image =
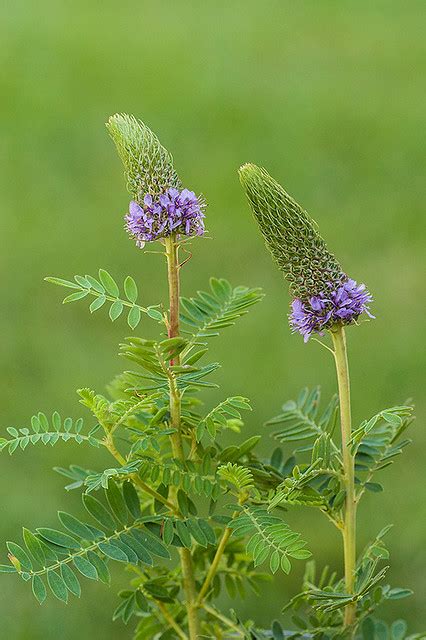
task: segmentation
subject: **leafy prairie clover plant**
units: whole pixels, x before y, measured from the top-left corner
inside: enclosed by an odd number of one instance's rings
[[[356,325],[361,317],[373,318],[369,308],[372,298],[365,286],[348,277],[334,256],[329,252],[312,219],[264,169],[248,163],[240,168],[240,180],[268,248],[288,282],[293,299],[289,319],[292,330],[301,334],[306,342],[313,337],[331,352],[336,366],[338,393],[320,413],[320,389],[303,390],[296,401],[283,404],[282,413],[267,423],[277,429],[273,435],[291,455],[285,460],[281,448],[274,451],[270,463],[276,472],[277,484],[270,492],[265,504],[268,512],[280,506],[303,505],[318,508],[343,535],[344,577],[325,568],[318,573],[312,560],[307,563],[302,592],[283,607],[293,613],[292,619],[298,631],[286,632],[286,637],[302,638],[356,638],[368,640],[399,640],[405,638],[425,638],[426,634],[407,635],[407,624],[399,619],[389,626],[376,618],[376,609],[383,603],[406,597],[412,593],[409,589],[392,588],[384,582],[388,567],[384,565],[389,557],[383,538],[390,527],[386,527],[362,550],[357,548],[356,526],[358,505],[366,491],[381,492],[382,486],[373,480],[373,476],[391,464],[409,442],[404,435],[413,419],[411,405],[394,406],[382,411],[353,428],[351,418],[350,386],[345,331],[347,326]],[[274,638],[284,638],[284,633],[277,621],[273,628]],[[331,346],[317,339],[315,335],[331,336]],[[340,423],[340,438],[334,436]]]
[[[113,618],[134,623],[136,640],[252,637],[256,633],[253,622],[240,620],[233,612],[221,612],[214,603],[224,587],[232,598],[250,588],[256,592],[270,575],[257,569],[264,562],[273,571],[290,571],[291,561],[309,557],[305,542],[283,522],[280,506],[272,514],[268,493],[286,479],[285,471],[274,462],[263,462],[253,453],[260,436],[235,440],[242,427],[242,413],[251,409],[248,399],[237,395],[204,409],[198,393],[217,386],[210,379],[219,365],[207,360],[208,342],[246,313],[262,296],[261,290],[231,285],[224,279],[211,278],[209,288],[190,297],[180,297],[180,276],[183,265],[188,263],[187,243],[204,233],[205,201],[184,187],[173,166],[172,157],[146,125],[129,115],[114,115],[106,126],[123,161],[131,200],[124,227],[140,248],[155,241],[166,259],[169,300],[165,310],[161,305],[145,306],[139,303],[137,281],[128,275],[122,289],[107,271],[101,269],[97,277],[76,275],[72,281],[49,277],[48,281],[72,290],[63,302],[90,300],[91,313],[107,305],[111,321],[127,314],[128,325],[135,331],[143,317],[158,324],[158,340],[130,336],[121,344],[121,354],[131,367],[109,384],[108,397],[86,387],[78,391],[81,403],[93,416],[87,420],[37,413],[25,428],[8,427],[8,437],[0,440],[0,448],[12,454],[35,446],[65,444],[97,447],[113,457],[106,469],[90,470],[76,464],[55,470],[67,478],[67,489],[82,492],[82,512],[75,515],[60,510],[58,527],[23,528],[22,541],[7,543],[9,564],[0,565],[0,571],[18,576],[31,585],[33,594],[40,604],[51,594],[63,602],[80,595],[82,577],[110,584],[110,564],[123,562],[129,574],[129,587],[121,592]],[[220,442],[225,431],[235,443],[224,447]]]

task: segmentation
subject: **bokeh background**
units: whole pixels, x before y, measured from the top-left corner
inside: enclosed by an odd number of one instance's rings
[[[0,121],[1,291],[0,338],[1,425],[26,426],[33,412],[58,410],[64,415],[83,416],[74,389],[87,385],[100,391],[120,368],[116,346],[128,331],[123,319],[112,325],[103,309],[91,317],[84,301],[62,308],[62,291],[43,282],[44,275],[70,276],[107,267],[118,280],[131,273],[137,280],[147,305],[165,299],[164,268],[160,257],[139,252],[124,234],[122,217],[128,203],[119,163],[103,123],[115,111],[133,112],[147,122],[171,151],[186,185],[204,193],[209,203],[207,223],[212,240],[198,241],[183,277],[185,294],[206,286],[209,275],[225,276],[233,283],[265,287],[265,302],[213,344],[214,357],[224,362],[218,377],[222,389],[206,399],[211,406],[221,395],[242,394],[251,398],[255,409],[247,423],[246,434],[263,433],[263,451],[273,446],[262,423],[303,386],[321,383],[327,396],[335,390],[334,370],[329,355],[314,343],[305,346],[299,337],[290,335],[286,320],[288,294],[249,214],[235,171],[246,160],[265,165],[316,218],[324,235],[351,275],[367,284],[375,296],[376,321],[349,331],[355,421],[414,396],[420,416],[412,432],[415,443],[383,476],[385,494],[369,496],[360,511],[360,542],[365,542],[389,521],[397,524],[388,537],[392,558],[391,583],[415,589],[415,596],[383,610],[383,618],[406,617],[413,632],[426,627],[424,600],[424,541],[426,514],[424,487],[425,417],[424,339],[425,331],[425,132],[426,4],[422,1],[247,0],[204,2],[186,1],[4,0],[0,10],[1,86]],[[79,510],[79,496],[64,493],[63,480],[51,467],[76,463],[100,469],[109,462],[99,452],[65,444],[54,449],[38,446],[0,457],[0,539],[17,539],[21,526],[54,525],[58,508]],[[111,622],[111,612],[127,577],[118,572],[111,588],[85,583],[83,599],[67,607],[51,598],[41,609],[30,595],[28,585],[4,574],[0,590],[0,637],[12,640],[47,640],[101,637],[105,640],[128,638],[131,630]],[[306,533],[310,546],[324,562],[340,566],[340,539],[317,513],[293,511],[288,520]],[[235,601],[232,606],[266,624],[298,588],[301,566],[291,576],[265,588],[261,600]]]

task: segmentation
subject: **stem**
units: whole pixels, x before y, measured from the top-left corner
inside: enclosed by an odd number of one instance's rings
[[[179,304],[180,288],[178,254],[178,249],[175,234],[165,239],[165,243],[168,272],[169,296],[169,317],[168,334],[170,338],[179,336]],[[183,586],[186,596],[186,605],[188,620],[189,636],[190,640],[199,640],[200,630],[196,600],[196,589],[192,556],[189,549],[182,547],[179,552],[182,570]],[[171,426],[175,429],[175,433],[170,436],[173,456],[183,462],[185,461],[181,429],[181,397],[173,378],[169,378]],[[176,487],[172,493],[173,501],[177,506],[176,495]],[[178,356],[171,364],[180,364]]]
[[[222,614],[212,607],[207,604],[203,604],[203,607],[207,612],[221,621],[227,626],[232,629],[237,633],[239,637],[244,637],[244,633],[238,628],[236,624],[231,620]]]
[[[166,506],[173,512],[177,512],[176,506],[171,502],[165,498],[159,493],[148,485],[139,477],[137,473],[132,473],[129,477],[139,486],[141,490],[147,493]],[[126,460],[116,448],[112,435],[110,433],[103,443],[115,459],[123,466],[126,464]]]
[[[221,539],[217,548],[216,552],[198,596],[197,602],[197,606],[203,606],[203,601],[209,589],[211,583],[215,575],[227,543],[232,533],[232,529],[227,527],[224,531]]]
[[[188,640],[187,636],[180,627],[175,621],[163,603],[157,600],[156,603],[163,616],[166,621],[176,632],[179,637],[183,640]]]
[[[346,591],[350,594],[354,594],[356,559],[356,507],[354,457],[351,453],[349,443],[351,436],[351,419],[350,386],[346,341],[344,327],[339,325],[331,331],[334,347],[334,352],[339,392],[342,448],[346,500],[343,529],[345,581]],[[345,626],[350,626],[355,622],[356,614],[356,602],[346,605],[344,619]]]

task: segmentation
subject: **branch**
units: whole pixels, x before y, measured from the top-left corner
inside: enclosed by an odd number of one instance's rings
[[[175,630],[179,637],[183,640],[188,640],[188,637],[181,628],[176,622],[168,611],[164,604],[160,601],[156,601],[156,604],[161,612],[164,618],[170,626]]]
[[[229,539],[232,534],[232,530],[228,526],[224,531],[221,539],[218,546],[214,557],[207,574],[198,596],[196,604],[197,607],[204,606],[203,601],[209,589],[211,583],[216,573],[227,543]]]
[[[241,631],[234,622],[216,610],[216,609],[212,607],[207,604],[203,604],[203,609],[210,614],[223,622],[227,626],[235,631],[238,635],[240,637],[244,638],[245,636],[244,632]]]

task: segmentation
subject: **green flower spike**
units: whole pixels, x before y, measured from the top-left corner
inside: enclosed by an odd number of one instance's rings
[[[142,122],[131,115],[123,114],[116,114],[110,117],[106,126],[117,148],[118,153],[124,165],[128,189],[136,202],[142,202],[145,195],[149,194],[154,197],[163,193],[169,188],[182,189],[181,181],[174,168],[172,155],[162,145],[151,129]]]
[[[288,195],[281,185],[272,178],[266,170],[253,164],[244,164],[239,171],[240,181],[246,193],[252,210],[265,240],[266,244],[278,266],[283,271],[293,296],[303,301],[328,290],[331,284],[333,289],[337,289],[347,278],[337,260],[328,250],[325,242],[318,232],[316,224],[292,197]]]
[[[369,310],[369,303],[373,300],[363,283],[359,285],[345,274],[334,256],[328,250],[324,241],[318,232],[316,224],[308,215],[265,170],[252,164],[245,164],[240,169],[240,179],[267,245],[279,267],[284,273],[294,298],[289,319],[292,330],[300,333],[306,342],[314,332],[322,335],[325,329],[330,329],[338,325],[353,324],[363,312],[373,318]]]

